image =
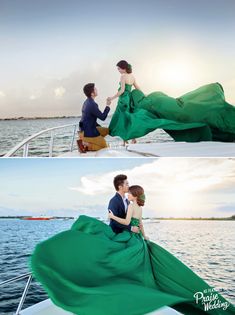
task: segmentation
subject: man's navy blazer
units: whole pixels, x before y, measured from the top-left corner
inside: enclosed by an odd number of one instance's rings
[[[118,193],[116,193],[114,197],[110,200],[108,208],[109,211],[110,209],[113,213],[115,215],[121,218],[126,218],[125,206],[122,198],[120,194]],[[111,219],[110,221],[110,225],[112,229],[115,233],[120,233],[124,231],[125,230],[131,230],[131,226],[130,223],[127,227],[127,225],[123,225]],[[126,202],[129,204],[129,201]]]
[[[106,106],[103,113],[99,110],[98,105],[94,100],[93,98],[87,98],[83,105],[82,110],[82,116],[79,124],[80,130],[84,132],[84,136],[87,137],[96,137],[100,135],[96,127],[100,125],[97,124],[97,119],[99,119],[103,121],[105,120],[110,110],[110,106]]]

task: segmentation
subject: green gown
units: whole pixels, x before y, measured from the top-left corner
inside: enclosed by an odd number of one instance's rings
[[[169,306],[187,315],[207,314],[212,315],[230,315],[235,314],[235,308],[220,295],[216,301],[224,306],[226,310],[221,307],[213,310],[205,311],[201,303],[196,303],[193,296],[196,292],[207,290],[210,286],[179,260],[160,246],[150,241],[145,241],[141,234],[137,234],[127,231],[117,234],[112,231],[111,227],[96,219],[83,215],[73,224],[71,229],[60,233],[37,245],[31,258],[31,265],[32,271],[37,280],[41,283],[53,302],[60,307],[75,314],[82,315],[136,315],[145,314],[165,306]],[[136,226],[140,223],[138,219],[132,218],[131,224]]]
[[[175,141],[185,141],[189,142],[206,141],[218,141],[231,142],[235,140],[235,106],[231,105],[225,101],[223,87],[218,83],[213,83],[201,87],[178,98],[170,97],[161,92],[154,92],[146,96],[139,90],[132,90],[132,85],[126,84],[124,93],[119,97],[117,106],[110,123],[109,128],[111,136],[118,136],[125,140],[141,137],[158,128],[164,129]]]

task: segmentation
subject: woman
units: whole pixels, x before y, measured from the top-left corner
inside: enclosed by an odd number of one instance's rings
[[[205,292],[213,289],[191,270],[175,257],[160,246],[148,240],[141,225],[142,209],[145,199],[143,188],[139,186],[130,186],[129,200],[134,203],[128,208],[127,219],[123,221],[109,213],[110,218],[123,223],[141,227],[141,234],[133,233],[127,230],[116,235],[110,226],[94,218],[82,216],[73,224],[71,230],[65,231],[37,245],[31,259],[31,265],[34,275],[42,284],[52,301],[60,307],[75,314],[88,315],[139,315],[148,313],[167,305],[187,315],[198,315],[202,314],[215,315],[231,315],[235,313],[235,308],[218,293],[210,305],[202,299],[202,293],[205,300],[211,298],[211,294]],[[209,309],[205,310],[205,304]]]
[[[115,136],[119,136],[125,140],[141,137],[158,128],[164,129],[175,141],[186,141],[190,142],[205,141],[220,141],[231,142],[235,140],[235,107],[226,102],[224,98],[224,92],[222,86],[218,83],[209,84],[201,87],[178,98],[173,98],[161,92],[154,92],[146,96],[140,90],[138,85],[134,85],[135,79],[126,73],[131,66],[126,67],[127,62],[122,61],[117,64],[119,71],[122,71],[123,79],[121,76],[121,86],[118,93],[108,99],[112,100],[117,97],[119,97],[117,108],[114,114],[109,127],[110,135]],[[131,91],[132,84],[137,88]]]
[[[109,130],[111,130],[111,135],[115,135],[115,128],[118,124],[120,119],[120,113],[127,111],[127,112],[131,112],[131,94],[132,86],[134,86],[137,90],[141,91],[140,88],[137,83],[135,78],[132,73],[132,67],[127,61],[123,60],[122,60],[117,63],[117,69],[120,73],[121,74],[118,92],[113,96],[112,97],[108,97],[107,100],[112,102],[114,99],[118,98],[118,103],[115,112],[112,117],[109,127]],[[132,143],[136,143],[136,139],[132,139]],[[126,142],[127,141],[124,141],[124,146]]]

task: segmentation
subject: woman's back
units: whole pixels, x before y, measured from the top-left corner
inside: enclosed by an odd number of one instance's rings
[[[132,203],[131,205],[132,209],[132,220],[133,218],[136,219],[141,220],[142,216],[142,208],[138,205],[136,203]]]
[[[132,85],[135,83],[135,78],[131,73],[129,74],[127,73],[123,75],[125,80],[125,84]]]

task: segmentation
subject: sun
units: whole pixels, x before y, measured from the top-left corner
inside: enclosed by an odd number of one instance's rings
[[[178,217],[188,217],[190,216],[190,212],[192,205],[195,201],[195,197],[193,192],[184,185],[180,184],[173,186],[169,187],[167,194],[167,195],[164,201],[165,205],[173,215],[171,216]]]
[[[156,71],[157,76],[160,83],[165,86],[178,86],[176,87],[188,86],[192,80],[195,74],[195,70],[193,65],[194,64],[187,60],[168,59],[164,59],[158,63]]]

